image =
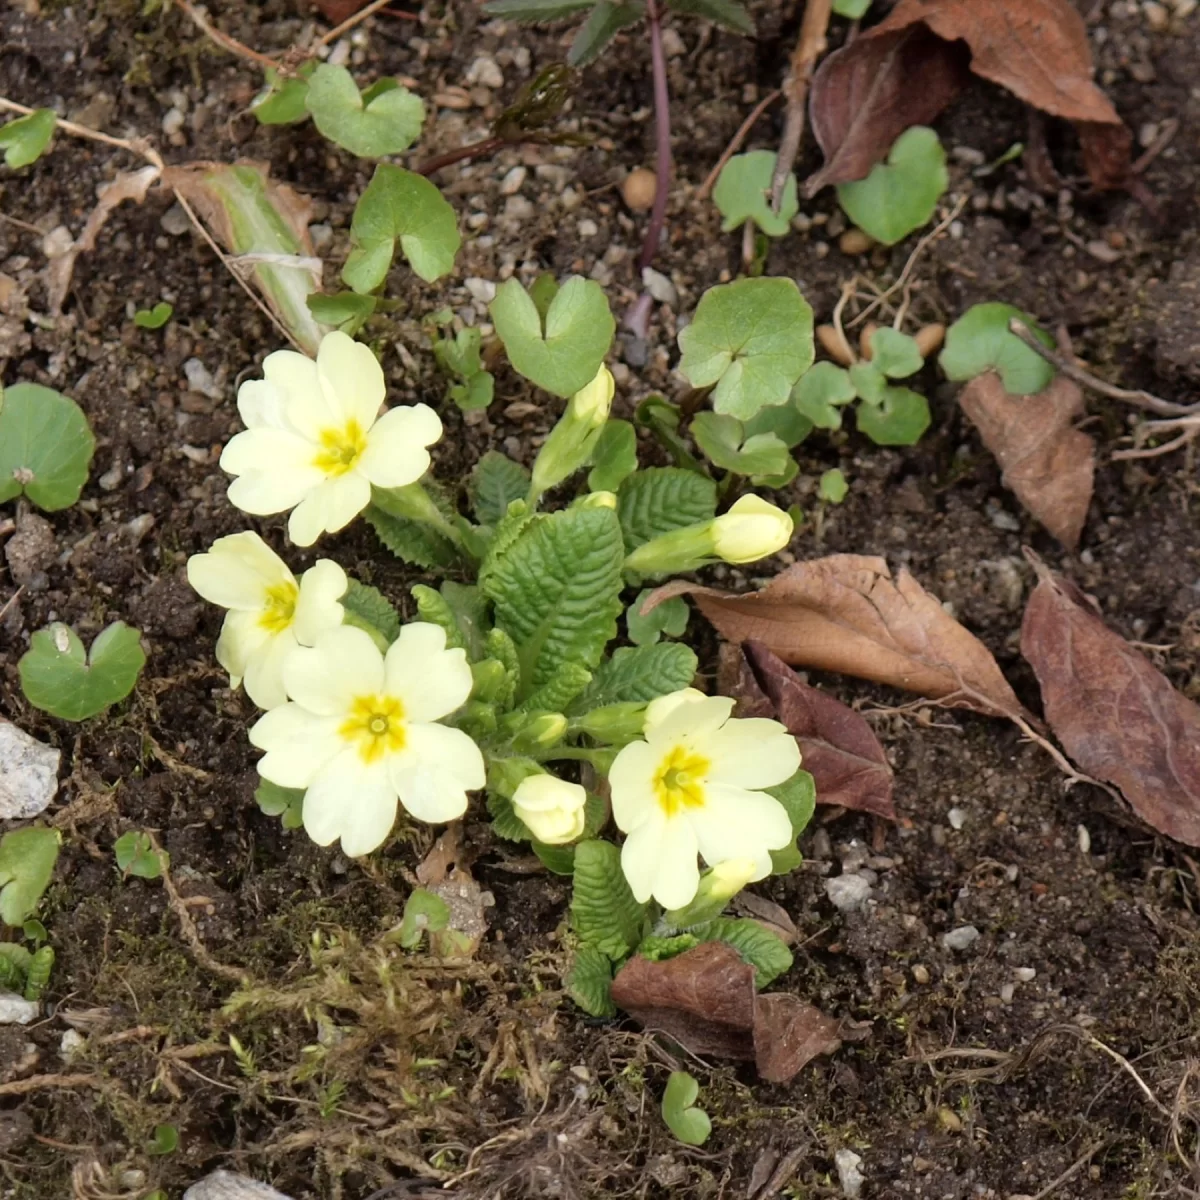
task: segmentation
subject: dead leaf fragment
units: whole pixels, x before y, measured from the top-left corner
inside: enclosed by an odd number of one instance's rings
[[[841,1046],[841,1023],[791,995],[780,993],[754,994],[754,968],[742,960],[735,948],[720,942],[706,942],[666,961],[654,962],[636,955],[618,973],[611,988],[614,1002],[650,1030],[665,1032],[691,1052],[754,1061],[761,1077],[771,1082],[786,1083],[818,1054],[832,1054]]]
[[[677,580],[656,590],[642,605],[643,614],[673,595],[690,594],[721,636],[732,642],[756,641],[790,664],[863,678],[990,715],[1029,719],[987,648],[964,628],[902,567],[894,580],[882,557],[840,554],[797,564],[776,576],[764,590],[738,595]]]
[[[1138,815],[1158,831],[1191,846],[1200,846],[1200,708],[1173,688],[1149,660],[1103,623],[1087,597],[1069,582],[1035,560],[1039,581],[1027,605],[1021,632],[1021,651],[1037,675],[1048,723],[1072,760],[1087,773],[1116,786]]]
[[[804,683],[778,656],[761,643],[749,642],[742,647],[721,646],[720,691],[737,699],[740,715],[769,716],[782,722],[800,745],[803,767],[813,775],[818,803],[873,813],[894,821],[893,774],[882,747],[867,721],[858,713],[826,693]]]
[[[1074,427],[1074,421],[1084,413],[1082,389],[1073,381],[1059,375],[1043,392],[1028,396],[1009,395],[996,372],[987,372],[968,383],[959,394],[960,406],[979,432],[983,442],[1001,466],[1003,483],[1013,491],[1023,506],[1065,547],[1072,550],[1078,545],[1092,495],[1095,463],[1094,440]]]

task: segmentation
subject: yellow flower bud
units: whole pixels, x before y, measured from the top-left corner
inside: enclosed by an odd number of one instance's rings
[[[790,541],[794,526],[792,518],[785,512],[754,494],[749,494],[740,498],[728,511],[713,522],[712,529],[715,553],[726,562],[737,564],[752,562],[773,554],[784,548]]]
[[[605,508],[616,510],[618,502],[615,493],[608,491],[596,491],[588,494],[581,498],[579,502],[580,507],[589,508]]]
[[[593,380],[571,398],[570,407],[574,416],[594,427],[600,427],[608,418],[615,389],[615,382],[610,370],[602,364]]]
[[[586,791],[582,786],[564,781],[546,772],[529,776],[520,783],[512,797],[514,812],[538,841],[550,845],[560,845],[574,841],[582,835],[585,825]]]

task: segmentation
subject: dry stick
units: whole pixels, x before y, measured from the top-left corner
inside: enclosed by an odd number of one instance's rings
[[[0,1085],[0,1097],[19,1095],[24,1095],[47,1088],[68,1089],[78,1087],[89,1087],[99,1089],[105,1087],[105,1081],[97,1075],[87,1074],[64,1075],[60,1074],[42,1074]]]
[[[265,69],[279,70],[280,63],[256,51],[213,26],[206,16],[193,6],[190,0],[175,0],[179,7],[203,34],[220,47]]]
[[[392,0],[374,0],[356,13],[352,15],[321,37],[317,43],[318,47],[331,44],[350,30],[373,14],[389,4]],[[397,10],[392,15],[406,19],[419,20],[418,15]]]
[[[704,200],[710,193],[725,166],[733,155],[737,153],[754,125],[767,109],[784,94],[780,89],[775,89],[761,100],[743,122],[731,140],[697,192],[697,199]]]
[[[1090,1147],[1079,1159],[1035,1195],[1031,1200],[1045,1200],[1062,1185],[1072,1178],[1094,1157],[1097,1152],[1110,1144],[1111,1139],[1097,1142]]]
[[[647,0],[647,13],[650,26],[655,119],[657,187],[651,214],[638,264],[639,274],[652,263],[657,251],[665,219],[672,163],[670,133],[670,119],[666,61],[663,43],[659,10],[656,0]]]
[[[772,178],[771,203],[774,212],[779,213],[786,181],[794,167],[803,135],[807,97],[815,63],[826,47],[826,36],[831,14],[832,0],[808,0],[798,42],[792,57],[789,72],[782,89],[788,103],[785,127]]]

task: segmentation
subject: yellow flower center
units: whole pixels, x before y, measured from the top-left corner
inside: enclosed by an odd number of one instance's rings
[[[339,428],[326,428],[321,431],[320,438],[321,449],[314,458],[313,464],[328,475],[339,476],[352,469],[367,446],[367,437],[357,420],[351,419]]]
[[[701,808],[705,803],[703,784],[710,767],[709,760],[678,744],[662,759],[654,775],[653,782],[656,798],[667,817],[675,816],[682,808]]]
[[[394,753],[403,749],[406,743],[403,704],[396,698],[391,696],[365,695],[356,698],[351,706],[350,714],[337,731],[346,740],[356,745],[363,762],[373,763],[387,753]]]
[[[299,589],[296,583],[288,581],[265,588],[266,599],[259,617],[259,625],[275,635],[280,634],[290,627],[293,622]]]

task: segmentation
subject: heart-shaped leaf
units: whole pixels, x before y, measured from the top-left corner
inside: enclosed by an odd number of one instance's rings
[[[778,214],[772,208],[769,196],[777,156],[773,151],[759,150],[732,157],[722,170],[712,194],[713,200],[723,217],[722,230],[728,232],[738,228],[748,220],[753,220],[756,226],[771,237],[782,237],[789,231],[791,219],[798,213],[797,185],[794,173],[789,173]]]
[[[78,635],[66,624],[56,623],[34,633],[29,651],[20,659],[18,666],[22,687],[27,700],[37,708],[63,719],[79,721],[95,715],[125,697],[132,691],[145,661],[138,631],[119,621],[110,625],[97,636],[88,656]]]
[[[878,406],[883,402],[884,394],[888,385],[886,376],[870,361],[861,361],[852,365],[848,371],[849,379],[859,397],[871,406]]]
[[[125,874],[147,879],[158,879],[169,864],[169,855],[164,851],[157,851],[148,835],[141,831],[129,831],[118,838],[114,843],[113,849],[118,868]]]
[[[6,833],[0,841],[0,923],[11,926],[20,926],[34,911],[50,881],[62,836],[57,830],[44,827],[27,827]]]
[[[871,363],[886,376],[893,379],[906,378],[920,370],[924,361],[915,338],[889,327],[881,327],[873,332],[870,339]]]
[[[558,290],[546,311],[544,326],[534,300],[516,279],[509,279],[498,289],[489,311],[513,369],[538,386],[560,397],[569,398],[593,380],[612,342],[615,326],[605,294],[597,283],[575,275]]]
[[[305,103],[318,129],[325,137],[360,157],[377,157],[400,153],[408,148],[419,136],[425,115],[424,102],[393,79],[382,79],[361,96],[349,71],[343,67],[324,63],[316,67],[308,83]]]
[[[1009,330],[1009,321],[1018,319],[1049,347],[1053,347],[1053,339],[1036,325],[1028,315],[1013,306],[1002,303],[984,303],[972,307],[949,328],[939,362],[947,377],[955,381],[970,380],[992,369],[999,374],[1005,390],[1009,395],[1032,395],[1047,388],[1054,376],[1054,368]]]
[[[902,133],[892,147],[886,163],[878,163],[864,180],[838,185],[838,196],[841,206],[854,223],[876,240],[886,245],[892,245],[929,221],[941,196],[950,184],[945,164],[945,153],[935,132],[927,127],[915,126]]]
[[[309,79],[316,65],[312,60],[298,67],[294,75],[282,78],[273,67],[266,70],[266,86],[252,102],[250,110],[261,124],[274,125],[297,123],[307,119],[309,115],[306,103]]]
[[[86,479],[95,444],[94,439],[83,412],[75,402],[54,390],[36,384],[20,383],[0,392],[0,503],[23,493],[35,504],[49,512],[68,507],[77,501]]]
[[[745,438],[743,424],[735,418],[719,413],[699,413],[691,424],[691,432],[699,447],[714,465],[723,470],[745,475],[770,476],[782,474],[789,459],[788,448],[774,433],[766,432]]]
[[[0,130],[0,145],[5,151],[5,163],[9,168],[16,169],[29,165],[38,159],[47,148],[52,138],[57,122],[56,113],[50,108],[41,108],[27,115],[6,123]]]
[[[798,412],[818,428],[833,430],[839,429],[841,425],[841,415],[838,409],[852,402],[858,396],[847,370],[828,362],[818,362],[805,372],[793,389],[791,399]]]
[[[139,328],[154,330],[163,327],[174,313],[173,305],[165,301],[161,301],[149,309],[136,310],[134,317],[134,324]]]
[[[651,593],[653,589],[643,589],[626,611],[626,625],[629,638],[636,646],[655,645],[663,634],[672,637],[680,637],[685,630],[691,613],[682,597],[674,597],[656,606],[646,616],[640,613],[641,604]]]
[[[687,1145],[702,1145],[711,1134],[711,1121],[707,1113],[694,1105],[699,1093],[699,1084],[688,1072],[676,1071],[670,1074],[661,1105],[664,1120],[678,1140]]]
[[[909,389],[888,386],[884,390],[879,404],[862,403],[856,410],[857,428],[878,445],[911,445],[917,442],[930,424],[931,418],[928,403],[925,397]]]

